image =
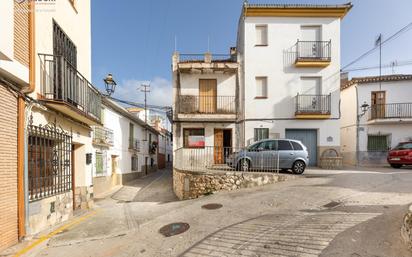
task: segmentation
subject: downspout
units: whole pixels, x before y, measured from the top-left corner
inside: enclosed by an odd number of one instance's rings
[[[18,137],[17,143],[18,155],[18,169],[17,173],[18,181],[18,225],[19,239],[24,237],[29,229],[29,223],[28,219],[29,215],[28,179],[28,140],[27,133],[28,115],[30,112],[33,105],[29,104],[26,110],[26,104],[23,97],[19,96],[18,101],[18,129],[17,133]],[[29,7],[29,86],[21,91],[22,93],[27,94],[34,92],[35,88],[35,5],[34,1],[28,1]]]

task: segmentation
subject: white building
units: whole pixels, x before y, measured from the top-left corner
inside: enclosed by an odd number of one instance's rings
[[[317,165],[318,161],[324,150],[332,148],[339,151],[340,145],[339,124],[340,72],[340,28],[341,20],[351,8],[352,4],[338,5],[288,5],[266,4],[245,4],[239,22],[237,47],[238,51],[240,91],[240,104],[239,121],[242,139],[247,144],[265,138],[288,138],[301,140],[308,148],[310,165]]]
[[[216,163],[222,163],[224,154],[220,149],[224,147],[243,147],[261,139],[272,138],[289,138],[301,140],[308,148],[310,157],[310,165],[316,165],[323,152],[328,149],[340,150],[339,120],[340,116],[339,106],[340,96],[340,28],[341,20],[351,8],[352,4],[338,5],[299,5],[247,4],[243,6],[238,28],[237,48],[231,48],[231,55],[225,58],[208,54],[201,58],[175,53],[173,57],[174,121],[174,149],[185,148],[214,147],[213,155]]]
[[[72,214],[74,209],[85,209],[91,207],[93,192],[92,182],[93,168],[91,160],[93,150],[91,134],[91,126],[100,124],[100,117],[101,95],[90,82],[91,78],[91,15],[90,0],[83,1],[50,1],[41,4],[33,1],[36,15],[35,22],[35,55],[34,59],[35,75],[35,91],[29,95],[40,104],[29,104],[26,109],[28,122],[27,131],[27,139],[28,159],[26,164],[28,175],[28,186],[27,199],[29,203],[28,208],[28,234],[34,234],[59,222],[67,220]]]
[[[95,195],[103,193],[109,190],[116,185],[122,185],[130,181],[148,174],[157,170],[158,162],[157,154],[159,150],[158,145],[159,140],[158,137],[159,132],[150,126],[146,124],[136,116],[130,113],[123,107],[106,98],[103,98],[102,113],[101,119],[103,126],[95,126],[93,132],[93,144],[94,148],[93,159],[94,172],[93,181]]]
[[[214,164],[220,164],[224,163],[224,156],[223,147],[232,147],[236,146],[236,130],[237,108],[236,102],[237,88],[237,72],[238,66],[234,55],[230,56],[213,56],[209,53],[197,56],[175,53],[173,57],[173,129],[173,146],[174,150],[182,148],[184,151],[194,149],[203,149],[203,154],[214,155]]]
[[[386,163],[387,150],[394,147],[400,142],[412,140],[412,75],[387,75],[383,76],[353,78],[349,81],[342,83],[341,92],[341,104],[342,108],[341,129],[341,150],[346,164],[358,164],[362,165]],[[356,121],[359,114],[360,116],[359,122]],[[365,113],[363,113],[362,104],[364,107]]]

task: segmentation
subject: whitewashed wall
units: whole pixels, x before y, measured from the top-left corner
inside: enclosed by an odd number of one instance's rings
[[[180,74],[181,95],[199,95],[199,79],[217,79],[217,96],[235,96],[236,84],[236,74]]]
[[[340,146],[339,117],[340,83],[340,18],[309,18],[287,17],[246,17],[244,24],[239,25],[238,49],[240,49],[240,60],[241,64],[240,73],[241,88],[245,87],[241,97],[244,97],[245,119],[280,119],[273,122],[261,121],[247,121],[245,127],[245,142],[253,138],[253,128],[266,127],[270,128],[270,133],[280,133],[281,138],[285,133],[285,129],[294,128],[318,128],[318,146]],[[334,119],[322,120],[295,120],[295,98],[301,87],[301,77],[321,77],[321,94],[332,94],[331,115]],[[294,63],[296,55],[294,46],[301,35],[301,25],[321,25],[321,40],[326,41],[331,40],[331,64],[325,68],[295,68]],[[255,46],[255,26],[259,24],[267,24],[268,32],[268,46]],[[259,76],[267,77],[268,90],[267,99],[256,99],[255,77]],[[333,142],[325,141],[328,136],[333,136]]]

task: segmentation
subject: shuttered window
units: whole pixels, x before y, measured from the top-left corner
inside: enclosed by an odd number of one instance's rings
[[[267,77],[256,77],[256,98],[266,98],[267,96]]]
[[[138,157],[135,155],[133,155],[131,159],[131,167],[132,171],[138,171]]]
[[[267,25],[256,25],[255,29],[256,31],[256,44],[254,45],[260,46],[264,46],[268,45],[268,44]]]
[[[255,128],[254,131],[254,138],[255,142],[258,141],[265,139],[268,139],[269,135],[269,129],[267,128]]]
[[[388,135],[368,135],[367,150],[370,151],[387,151],[389,147],[389,139]]]
[[[103,152],[96,152],[96,156],[95,154],[96,160],[96,176],[99,176],[106,175],[107,171],[107,156],[105,151]]]

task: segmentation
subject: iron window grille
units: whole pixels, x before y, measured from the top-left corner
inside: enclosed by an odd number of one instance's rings
[[[390,139],[389,135],[368,135],[367,144],[367,150],[370,151],[388,151],[390,144]]]
[[[39,126],[29,125],[28,128],[28,175],[29,201],[34,201],[70,191],[72,187],[72,135],[53,125]]]
[[[103,152],[97,151],[95,155],[96,166],[96,176],[102,176],[107,174],[107,153],[108,152],[104,151]]]

